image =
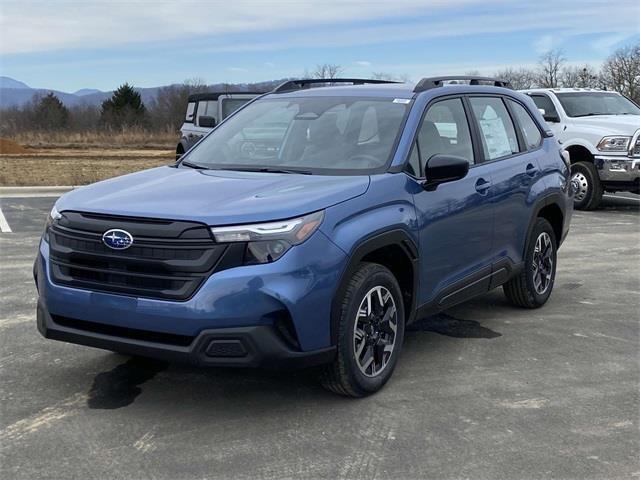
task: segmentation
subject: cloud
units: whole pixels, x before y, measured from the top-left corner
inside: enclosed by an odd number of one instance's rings
[[[534,42],[534,50],[539,54],[543,54],[548,52],[559,47],[564,39],[559,35],[548,34],[540,37]]]
[[[356,61],[355,64],[362,67],[371,67],[372,65],[372,63],[368,61]]]
[[[616,34],[602,35],[596,40],[591,43],[591,47],[595,50],[605,55],[611,53],[612,49],[618,44],[622,42],[632,35],[627,35],[618,33],[614,33]]]
[[[275,63],[271,62],[264,62],[264,66],[268,67],[269,68],[275,68]]]
[[[226,68],[226,70],[230,72],[240,73],[244,73],[248,72],[248,69],[240,67],[235,67],[231,66]]]
[[[5,54],[88,48],[104,48],[132,43],[166,41],[174,39],[201,38],[206,35],[217,37],[227,35],[349,23],[353,21],[363,22],[381,19],[392,19],[414,14],[421,11],[432,12],[485,2],[478,0],[431,0],[427,8],[422,0],[404,0],[400,2],[357,0],[308,0],[301,2],[286,0],[259,1],[253,0],[238,0],[222,3],[218,1],[186,0],[177,3],[164,0],[138,0],[131,3],[107,0],[94,0],[90,2],[66,1],[3,0],[0,18],[0,51]]]

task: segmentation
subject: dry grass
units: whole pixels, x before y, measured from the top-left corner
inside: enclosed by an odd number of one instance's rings
[[[29,148],[76,148],[123,149],[129,148],[150,149],[174,149],[179,139],[179,133],[166,131],[154,132],[136,129],[130,129],[121,131],[53,132],[23,132],[9,136],[10,140]]]
[[[83,185],[109,178],[157,166],[170,164],[174,159],[173,150],[98,150],[50,149],[52,150],[41,150],[36,153],[20,155],[0,155],[0,186],[40,186],[63,185]]]

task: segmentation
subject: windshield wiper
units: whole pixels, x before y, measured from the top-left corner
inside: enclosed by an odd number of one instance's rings
[[[201,170],[206,170],[210,168],[208,167],[187,161],[183,161],[179,164],[191,168]]]
[[[311,175],[313,173],[311,171],[307,170],[292,169],[273,167],[231,167],[229,168],[221,168],[227,170],[240,171],[255,172],[274,173],[297,174]]]
[[[593,116],[610,115],[609,113],[585,113],[587,114],[575,115],[574,114],[574,118],[580,117]]]

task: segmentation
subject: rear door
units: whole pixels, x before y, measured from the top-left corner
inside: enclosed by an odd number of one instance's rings
[[[472,140],[468,107],[461,97],[447,97],[438,100],[428,106],[420,127],[410,160],[407,166],[407,173],[418,181],[424,180],[425,165],[434,154],[446,154],[466,158],[470,164],[469,172],[465,178],[440,185],[434,190],[428,191],[421,188],[413,196],[419,219],[420,235],[420,304],[434,302],[437,307],[444,308],[488,290],[491,267],[491,246],[493,230],[492,183],[490,172],[491,167],[479,163],[481,153]]]
[[[533,204],[539,194],[544,188],[539,159],[545,153],[542,149],[542,134],[524,106],[518,102],[507,97],[495,96],[473,96],[469,99],[481,140],[486,165],[489,169],[493,182],[493,201],[495,216],[495,222],[493,244],[493,272],[492,287],[501,283],[510,273],[512,268],[521,262],[530,218],[532,214]]]

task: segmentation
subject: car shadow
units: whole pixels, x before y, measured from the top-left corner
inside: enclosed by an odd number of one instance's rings
[[[239,405],[249,405],[259,400],[262,408],[281,408],[283,399],[293,400],[295,404],[331,399],[340,403],[344,398],[325,391],[318,382],[319,369],[274,371],[261,369],[208,367],[203,368],[180,364],[171,364],[151,359],[113,354],[107,354],[111,361],[114,355],[121,363],[96,375],[88,392],[87,405],[90,409],[116,409],[125,407],[135,402],[143,392],[161,397],[172,403],[177,401],[189,403],[191,408],[210,408],[213,402],[217,410],[232,411]],[[414,362],[416,354],[420,356],[420,362],[431,362],[426,356],[443,354],[440,348],[426,349],[418,337],[425,333],[437,333],[427,341],[432,347],[441,342],[438,338],[443,336],[461,339],[490,339],[501,337],[500,333],[482,325],[478,321],[461,318],[459,314],[442,313],[420,319],[407,327],[406,334],[407,340],[402,349],[406,361]],[[442,342],[442,347],[449,350],[452,345]],[[157,397],[153,401],[163,401]]]
[[[611,211],[636,212],[640,212],[640,195],[630,194],[605,194],[603,198],[598,210]]]

